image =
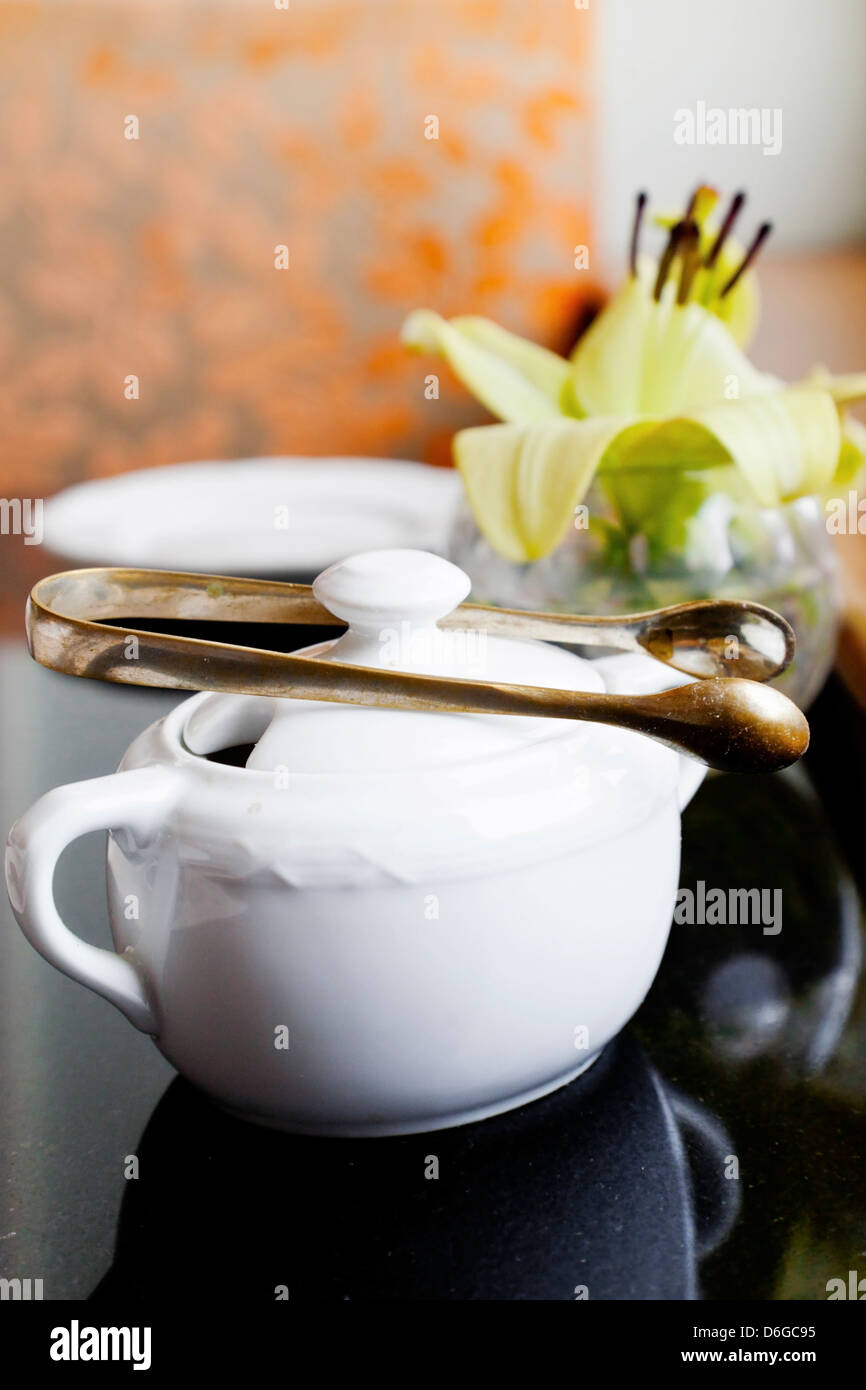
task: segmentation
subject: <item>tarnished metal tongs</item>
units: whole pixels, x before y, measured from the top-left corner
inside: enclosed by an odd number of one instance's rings
[[[808,745],[808,726],[802,713],[785,696],[761,683],[785,669],[794,654],[794,635],[785,620],[764,606],[746,602],[707,600],[625,617],[588,617],[515,611],[464,603],[438,623],[442,628],[466,628],[499,636],[643,651],[698,680],[654,695],[605,694],[413,674],[120,626],[113,619],[178,620],[345,626],[314,598],[310,586],[221,576],[120,568],[70,570],[41,579],[31,592],[27,612],[28,643],[35,660],[56,671],[111,682],[186,690],[210,690],[403,708],[572,718],[634,729],[726,771],[769,771],[795,762]]]

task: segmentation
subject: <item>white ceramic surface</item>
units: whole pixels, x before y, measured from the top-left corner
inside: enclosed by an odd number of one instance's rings
[[[153,1038],[170,1062],[228,1109],[266,1125],[317,1134],[374,1135],[426,1131],[496,1114],[562,1085],[590,1063],[638,1007],[654,977],[669,931],[678,878],[680,808],[701,779],[703,768],[638,735],[597,725],[470,714],[441,715],[207,694],[194,697],[138,736],[115,775],[49,792],[10,832],[6,878],[15,914],[29,939],[58,968],[106,996]],[[353,621],[349,633],[317,653],[356,651],[371,662],[395,659],[385,628],[396,623],[398,655],[426,669],[458,670],[467,650],[418,640],[462,593],[464,581],[448,562],[408,551],[354,558],[321,579],[316,591]],[[621,656],[590,664],[554,646],[489,639],[483,653],[484,675],[567,688],[662,688],[672,673],[646,657]],[[70,839],[100,826],[109,828],[109,903],[116,953],[99,950],[72,935],[56,914],[51,885],[55,861]],[[246,768],[212,762],[206,754],[244,741],[256,744]]]
[[[375,547],[410,545],[444,552],[462,487],[455,471],[412,462],[369,458],[327,458],[278,457],[190,463],[133,472],[73,486],[46,501],[44,517],[45,544],[72,563],[149,567],[222,573],[309,576],[344,556]]]

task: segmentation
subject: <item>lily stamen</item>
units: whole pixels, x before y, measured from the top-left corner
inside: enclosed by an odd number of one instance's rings
[[[629,259],[630,273],[633,278],[637,276],[637,266],[640,231],[644,212],[648,198],[646,191],[640,191],[637,197],[635,215],[633,223]]]
[[[683,220],[674,224],[671,228],[668,241],[661,258],[652,297],[659,301],[670,272],[673,261],[678,252],[680,244],[687,225]]]
[[[745,192],[739,191],[734,197],[720,228],[714,243],[705,261],[705,268],[709,270],[715,265],[722,248],[745,202]]]
[[[742,276],[754,261],[760,249],[772,230],[772,223],[765,221],[760,227],[740,266],[724,286],[720,294],[722,299],[732,290]]]

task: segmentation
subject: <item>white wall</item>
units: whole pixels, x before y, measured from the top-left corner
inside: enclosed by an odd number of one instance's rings
[[[866,239],[866,0],[591,0],[599,30],[598,98],[601,127],[598,176],[603,262],[616,275],[620,270],[634,193],[645,185],[656,202],[682,203],[701,179],[729,193],[742,186],[750,194],[750,206],[740,225],[745,233],[767,217],[775,222],[772,246],[800,248]],[[680,146],[673,141],[675,110],[695,107],[700,100],[708,107],[781,108],[781,152],[773,157],[752,146]]]

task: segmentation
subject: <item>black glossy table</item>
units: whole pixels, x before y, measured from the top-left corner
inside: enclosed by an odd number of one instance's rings
[[[0,967],[2,1049],[0,1275],[42,1280],[45,1299],[132,1302],[195,1297],[195,1271],[208,1270],[208,1288],[230,1288],[233,1299],[269,1299],[284,1285],[292,1299],[827,1299],[827,1281],[866,1267],[866,996],[861,977],[861,921],[855,878],[863,836],[859,794],[866,759],[863,723],[839,688],[831,685],[813,711],[813,749],[806,767],[770,778],[712,777],[685,815],[682,885],[782,889],[783,929],[773,935],[759,926],[675,925],[658,978],[635,1021],[588,1073],[563,1091],[506,1116],[461,1129],[391,1140],[325,1141],[269,1133],[224,1117],[175,1074],[153,1046],[110,1006],[50,968],[24,941],[3,898]],[[16,644],[0,653],[2,820],[5,827],[41,793],[60,783],[110,772],[137,730],[172,706],[172,696],[67,679],[35,667]],[[87,939],[108,946],[101,834],[85,837],[63,856],[56,881],[60,909]],[[139,1159],[138,1180],[123,1176],[129,1155]],[[424,1177],[430,1155],[438,1159],[439,1179]]]

